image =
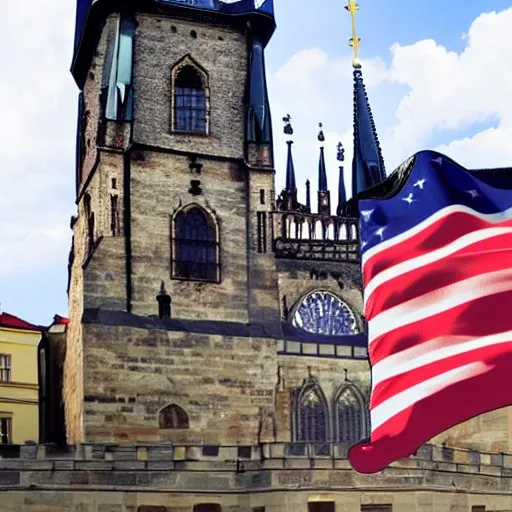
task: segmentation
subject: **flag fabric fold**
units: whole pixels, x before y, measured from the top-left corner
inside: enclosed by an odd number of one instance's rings
[[[359,201],[364,302],[364,312],[368,325],[368,339],[372,381],[370,405],[371,438],[351,448],[348,456],[353,467],[361,473],[373,473],[383,469],[396,460],[410,456],[424,443],[442,432],[475,416],[512,404],[512,386],[504,385],[512,365],[512,184],[482,172],[468,171],[442,155],[431,151],[417,153],[411,163],[405,184],[394,196],[381,199],[363,199]]]

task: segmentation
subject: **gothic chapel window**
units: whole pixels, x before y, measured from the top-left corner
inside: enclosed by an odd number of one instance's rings
[[[207,90],[205,77],[202,76],[196,67],[191,64],[187,64],[179,68],[174,75],[174,130],[183,132],[207,134]]]
[[[335,419],[337,430],[337,441],[351,445],[356,443],[368,436],[369,431],[368,416],[363,396],[359,390],[353,385],[344,385],[338,393],[335,402]]]
[[[200,207],[192,207],[177,213],[174,222],[174,238],[173,269],[175,278],[216,282],[218,278],[219,263],[218,256],[217,229],[212,217]]]
[[[296,413],[296,441],[301,442],[326,442],[328,439],[328,412],[326,402],[320,391],[315,387],[311,387],[303,390],[299,396]]]

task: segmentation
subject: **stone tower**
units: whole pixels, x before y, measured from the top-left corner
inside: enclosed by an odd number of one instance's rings
[[[71,221],[74,235],[70,263],[69,310],[70,322],[65,378],[67,431],[70,441],[88,438],[88,402],[113,400],[135,410],[130,397],[113,396],[100,371],[108,366],[107,350],[118,343],[125,362],[138,359],[129,352],[133,338],[117,335],[105,325],[116,321],[98,317],[125,313],[148,318],[158,314],[157,293],[161,290],[172,299],[172,318],[195,322],[221,321],[245,325],[268,324],[268,333],[278,334],[279,306],[275,265],[271,252],[270,213],[274,196],[271,122],[265,80],[264,49],[274,29],[272,0],[256,8],[252,0],[231,5],[211,0],[118,2],[99,0],[78,2],[76,45],[72,73],[80,89],[76,179],[78,216]],[[206,342],[200,337],[181,342],[199,348]],[[160,387],[174,387],[164,376]],[[144,389],[144,373],[140,373],[140,386]],[[97,342],[100,352],[92,350]],[[142,340],[143,345],[154,341]]]

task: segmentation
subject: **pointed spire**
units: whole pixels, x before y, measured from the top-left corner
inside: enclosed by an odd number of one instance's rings
[[[266,78],[264,48],[262,42],[255,37],[252,40],[252,46],[250,55],[246,97],[246,128],[247,160],[251,166],[260,167],[273,167],[272,145],[273,141],[271,117]]]
[[[297,191],[295,173],[292,152],[292,147],[293,141],[291,139],[287,141],[288,151],[287,156],[286,179],[285,187],[278,198],[278,209],[286,211],[296,211],[299,206],[297,199]],[[282,118],[284,125],[284,133],[291,137],[293,134],[293,129],[291,125],[291,116],[288,114]]]
[[[318,139],[321,143],[320,150],[319,164],[318,175],[318,191],[323,192],[328,190],[327,185],[327,178],[323,142],[325,141],[325,137],[323,133],[322,127],[322,123],[319,123],[320,130],[318,135]]]
[[[346,192],[344,180],[344,150],[343,146],[340,141],[337,146],[337,159],[340,163],[339,170],[339,179],[338,196],[338,200],[337,215],[341,216],[343,212],[343,208],[347,200],[346,197]]]
[[[306,209],[308,213],[311,213],[311,188],[309,178],[306,182]]]
[[[294,166],[292,152],[292,146],[293,142],[291,139],[287,141],[288,149],[287,161],[286,178],[286,183],[285,190],[290,191],[297,191]],[[290,136],[293,135],[293,129],[291,125],[291,117],[289,114],[282,119],[285,124],[284,131],[285,134]]]
[[[318,139],[321,144],[320,149],[318,176],[318,213],[324,215],[330,215],[330,193],[328,189],[324,150],[324,145],[325,137],[322,128],[322,123],[319,123],[320,130],[318,135]]]
[[[349,0],[346,9],[350,12],[352,20],[352,36],[350,43],[354,50],[353,66],[354,86],[354,150],[352,170],[352,196],[354,197],[365,189],[372,187],[385,179],[385,168],[380,146],[362,75],[361,64],[358,55],[359,44],[361,40],[356,34],[355,15],[359,7],[354,0]]]

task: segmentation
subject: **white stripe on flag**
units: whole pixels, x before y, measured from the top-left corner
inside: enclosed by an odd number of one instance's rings
[[[408,230],[387,240],[380,243],[364,252],[362,256],[362,267],[372,257],[376,254],[389,248],[399,243],[403,242],[419,233],[425,229],[431,224],[435,223],[441,219],[455,213],[466,213],[490,223],[497,223],[512,219],[512,207],[504,211],[491,214],[484,214],[462,205],[452,205],[438,211],[420,223]]]
[[[451,243],[437,250],[431,251],[425,254],[390,267],[376,275],[366,286],[364,292],[364,308],[368,299],[377,287],[403,274],[443,259],[473,244],[498,236],[512,233],[512,228],[508,227],[499,227],[497,228],[488,228],[469,233],[457,239]]]
[[[442,361],[444,359],[466,353],[483,348],[504,343],[512,343],[512,330],[479,338],[473,338],[466,336],[445,336],[437,338],[389,356],[376,364],[372,368],[372,392],[378,384],[384,381],[417,369],[429,364]]]
[[[483,362],[476,362],[461,367],[455,368],[444,373],[422,382],[389,398],[371,410],[371,423],[372,433],[382,425],[401,412],[447,387],[456,383],[485,373],[490,367]]]
[[[434,316],[461,305],[484,297],[512,290],[512,268],[499,271],[481,274],[435,290],[386,310],[374,317],[368,324],[369,336],[369,346],[376,339],[386,333],[412,323]]]

